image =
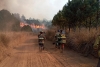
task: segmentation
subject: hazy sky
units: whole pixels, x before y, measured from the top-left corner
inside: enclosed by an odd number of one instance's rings
[[[18,13],[22,15],[25,15],[26,18],[30,18],[31,17],[37,19],[42,19],[40,20],[45,19],[52,20],[53,16],[60,10],[61,10],[63,6],[67,3],[68,0],[0,0],[0,9],[7,9],[12,13]]]

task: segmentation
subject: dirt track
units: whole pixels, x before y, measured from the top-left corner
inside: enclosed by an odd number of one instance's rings
[[[97,59],[91,58],[93,57],[89,58],[81,56],[79,56],[81,55],[73,52],[74,51],[67,50],[63,52],[65,53],[60,53],[60,51],[55,49],[54,48],[54,47],[50,42],[46,41],[45,46],[45,50],[43,52],[39,52],[37,41],[37,37],[35,36],[33,36],[33,37],[27,40],[28,41],[24,43],[19,45],[19,46],[13,48],[12,53],[11,51],[12,55],[10,57],[6,57],[1,63],[0,61],[0,67],[96,67],[97,61]]]

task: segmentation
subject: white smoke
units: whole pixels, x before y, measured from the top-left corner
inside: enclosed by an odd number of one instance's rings
[[[26,18],[28,18],[32,17],[36,19],[41,19],[41,20],[45,18],[49,20],[52,20],[53,16],[60,10],[61,10],[63,6],[67,3],[67,0],[0,0],[0,9],[7,9],[11,12],[14,13],[18,13],[22,15],[25,15]]]

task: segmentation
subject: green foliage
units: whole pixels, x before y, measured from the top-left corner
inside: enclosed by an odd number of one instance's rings
[[[65,23],[66,20],[63,16],[63,12],[61,11],[59,11],[54,17],[52,21],[52,24],[58,26],[60,26],[60,28],[64,28],[66,24]]]
[[[63,26],[63,24],[67,26],[64,27],[70,27],[74,28],[78,26],[78,27],[82,26],[86,26],[84,27],[88,26],[90,28],[92,24],[93,27],[93,22],[95,21],[96,23],[95,19],[97,19],[97,11],[99,11],[99,1],[97,0],[70,0],[72,1],[68,0],[70,1],[68,3],[64,5],[63,9],[56,14],[53,18],[52,23],[54,25]],[[62,20],[63,19],[65,20]]]

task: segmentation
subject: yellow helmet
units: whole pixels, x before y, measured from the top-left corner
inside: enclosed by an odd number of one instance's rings
[[[61,38],[66,38],[65,34],[61,34]]]

